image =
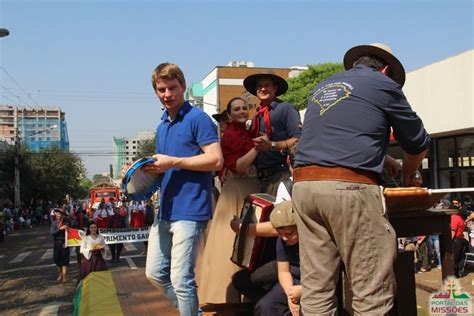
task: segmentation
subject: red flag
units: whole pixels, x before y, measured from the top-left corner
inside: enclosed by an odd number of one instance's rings
[[[67,247],[80,246],[82,238],[85,234],[85,232],[84,231],[68,227],[66,231],[66,242],[65,246]]]

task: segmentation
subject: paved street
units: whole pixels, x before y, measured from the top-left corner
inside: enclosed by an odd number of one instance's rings
[[[52,241],[49,236],[49,226],[45,225],[31,229],[13,232],[6,236],[4,242],[0,242],[0,315],[72,315],[73,310],[72,303],[78,272],[75,252],[71,250],[71,263],[68,275],[68,282],[64,284],[56,282],[57,273],[52,258]],[[429,293],[438,291],[442,288],[440,270],[434,269],[430,272],[416,275],[418,312],[419,315],[427,315]],[[116,270],[122,269],[127,270],[145,267],[145,258],[141,253],[144,248],[143,243],[126,243],[123,251],[121,263],[117,264],[109,264],[109,269]],[[474,283],[470,270],[468,275],[459,280],[464,291],[474,296]],[[106,259],[110,256],[107,251]]]
[[[27,230],[16,231],[6,235],[5,240],[0,243],[0,315],[71,315],[73,311],[72,303],[78,272],[75,252],[71,251],[70,271],[68,273],[68,282],[64,284],[56,282],[57,273],[52,257],[52,240],[49,236],[49,226],[44,225]],[[107,249],[106,259],[110,269],[133,269],[145,267],[145,257],[140,254],[144,249],[143,243],[127,243],[122,253],[122,258],[120,264],[110,264],[107,258],[110,256]]]

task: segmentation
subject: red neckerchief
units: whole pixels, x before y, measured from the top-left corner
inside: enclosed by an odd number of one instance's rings
[[[252,137],[259,137],[260,135],[260,117],[263,115],[266,132],[268,138],[271,138],[272,131],[270,115],[269,110],[270,105],[264,107],[261,103],[258,109],[257,108],[257,113],[254,118],[253,117],[252,124],[251,133]]]
[[[82,228],[83,226],[83,216],[79,215],[80,225],[79,227]]]
[[[118,215],[115,215],[114,221],[113,228],[117,228],[118,226],[117,227],[118,221]]]

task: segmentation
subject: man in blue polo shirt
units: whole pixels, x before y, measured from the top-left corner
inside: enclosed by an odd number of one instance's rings
[[[280,182],[290,177],[290,173],[286,162],[287,158],[287,150],[293,146],[298,140],[301,133],[301,122],[299,113],[295,107],[291,104],[280,100],[277,97],[285,93],[288,88],[287,82],[281,77],[269,72],[250,75],[244,79],[244,86],[248,91],[259,99],[260,105],[257,110],[257,115],[253,118],[251,131],[254,138],[255,147],[259,152],[256,161],[256,165],[258,172],[258,176],[262,184],[261,191],[275,196]]]
[[[159,221],[155,222],[150,231],[146,265],[146,276],[154,285],[163,289],[170,300],[178,307],[181,316],[197,316],[199,307],[194,276],[194,270],[198,246],[202,234],[211,216],[211,197],[213,172],[222,169],[223,160],[215,125],[207,115],[183,99],[186,86],[184,75],[178,65],[163,63],[156,67],[152,75],[152,86],[165,109],[156,133],[156,162],[143,166],[145,173],[163,173]]]
[[[411,108],[401,89],[405,80],[405,73],[402,65],[387,46],[382,44],[356,46],[349,50],[344,57],[344,65],[347,71],[336,74],[321,82],[315,87],[308,99],[308,107],[295,159],[293,201],[297,214],[297,224],[300,238],[302,297],[301,303],[304,315],[334,315],[336,311],[335,290],[342,262],[354,295],[352,307],[356,315],[386,315],[392,307],[396,288],[393,266],[396,256],[396,235],[386,216],[382,193],[378,185],[378,179],[384,167],[391,129],[404,152],[402,170],[403,186],[413,186],[413,176],[425,156],[430,140],[421,120]]]

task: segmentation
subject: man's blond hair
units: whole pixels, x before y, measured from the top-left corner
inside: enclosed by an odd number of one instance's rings
[[[156,91],[156,81],[159,79],[176,79],[185,90],[186,88],[186,84],[184,75],[181,69],[175,64],[170,63],[166,62],[168,63],[163,63],[157,66],[154,70],[152,74],[152,85],[154,90]]]

